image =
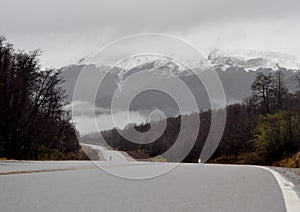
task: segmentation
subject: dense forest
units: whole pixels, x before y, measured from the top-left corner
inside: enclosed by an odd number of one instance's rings
[[[300,92],[290,92],[287,87],[284,80],[284,69],[279,67],[278,70],[269,74],[257,73],[256,78],[251,87],[252,95],[242,102],[227,106],[227,119],[224,133],[219,146],[216,152],[209,162],[220,163],[258,164],[265,165],[275,165],[295,167],[300,167],[300,127],[299,123],[300,119]],[[102,132],[102,135],[108,145],[115,149],[126,151],[134,157],[138,159],[148,159],[162,154],[170,148],[177,138],[180,127],[180,122],[183,117],[192,120],[195,115],[200,117],[201,125],[196,142],[193,148],[183,161],[186,162],[197,162],[209,131],[211,120],[211,111],[208,110],[199,114],[193,114],[170,118],[167,119],[167,126],[164,132],[155,142],[148,144],[139,144],[133,143],[125,139],[119,134],[117,129],[110,130]],[[137,125],[130,125],[121,132],[123,133],[130,132],[130,128],[134,128],[141,132],[146,132],[152,127],[161,125],[159,122]],[[167,157],[167,161],[177,161],[176,154]],[[139,139],[148,140],[154,135],[145,133],[145,137]],[[187,129],[185,134],[188,143],[191,132]],[[93,142],[93,138],[85,137],[85,141]],[[101,142],[98,137],[96,142]],[[299,85],[300,81],[298,77]]]
[[[53,69],[42,70],[38,59],[40,51],[33,51],[28,53],[19,50],[15,50],[14,46],[6,41],[4,37],[0,35],[0,135],[0,158],[13,159],[32,159],[36,160],[49,159],[76,159],[85,158],[84,154],[80,151],[80,147],[74,127],[70,122],[70,116],[63,108],[65,95],[60,86],[63,81],[59,72]]]

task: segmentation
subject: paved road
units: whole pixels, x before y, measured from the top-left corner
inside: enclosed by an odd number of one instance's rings
[[[146,180],[128,180],[113,176],[100,169],[90,162],[20,162],[14,161],[8,162],[0,161],[0,211],[18,211],[22,212],[47,211],[209,211],[246,211],[261,211],[281,212],[286,210],[281,190],[274,176],[268,171],[257,167],[192,164],[181,164],[171,171],[159,177]],[[128,162],[118,163],[101,162],[108,169],[112,170],[124,169],[129,172],[144,172],[148,170],[159,170],[164,167],[173,165],[168,163],[148,163]]]
[[[117,162],[124,161],[134,161],[134,159],[129,156],[126,152],[110,150],[105,147],[97,145],[94,145],[81,143],[81,146],[92,149],[98,151],[98,154],[99,160],[108,161],[119,161]]]

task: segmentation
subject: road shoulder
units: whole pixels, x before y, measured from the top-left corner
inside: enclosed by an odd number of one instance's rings
[[[270,171],[276,179],[281,189],[283,194],[287,212],[295,212],[299,211],[300,205],[299,189],[295,185],[299,186],[298,183],[294,184],[294,181],[297,179],[293,180],[292,181],[291,176],[288,176],[287,172],[283,169],[275,167],[260,167],[262,168]]]

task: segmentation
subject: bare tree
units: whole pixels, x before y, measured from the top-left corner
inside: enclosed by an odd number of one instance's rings
[[[1,131],[0,142],[0,153],[7,158],[26,159],[38,159],[39,152],[41,148],[57,149],[63,151],[67,141],[66,137],[68,133],[73,127],[70,123],[70,117],[68,113],[63,110],[64,100],[65,94],[60,85],[63,81],[59,72],[53,69],[43,70],[40,67],[38,58],[40,51],[38,50],[27,53],[20,51],[15,51],[12,45],[6,41],[4,37],[0,37],[0,121],[1,119],[0,127]],[[76,138],[76,147],[78,149],[78,142]]]
[[[272,74],[266,75],[262,73],[258,73],[255,80],[252,84],[251,86],[252,92],[252,96],[254,100],[255,101],[259,102],[263,106],[264,110],[266,113],[270,113],[271,111],[271,101],[273,92],[272,88],[273,76]]]

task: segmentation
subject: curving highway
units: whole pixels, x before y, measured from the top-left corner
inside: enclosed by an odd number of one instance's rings
[[[106,170],[117,171],[121,169],[129,173],[153,171],[158,171],[163,167],[174,166],[170,163],[107,162],[68,161],[62,162],[50,161],[46,162],[0,161],[0,211],[10,212],[15,211],[25,212],[56,211],[163,211],[198,211],[211,212],[222,211],[267,212],[300,211],[299,202],[291,193],[295,193],[288,181],[282,181],[281,175],[276,177],[270,170],[264,168],[251,166],[210,165],[206,164],[180,164],[174,169],[164,175],[146,180],[132,180],[124,179],[114,176],[99,168],[94,164],[105,166]]]

